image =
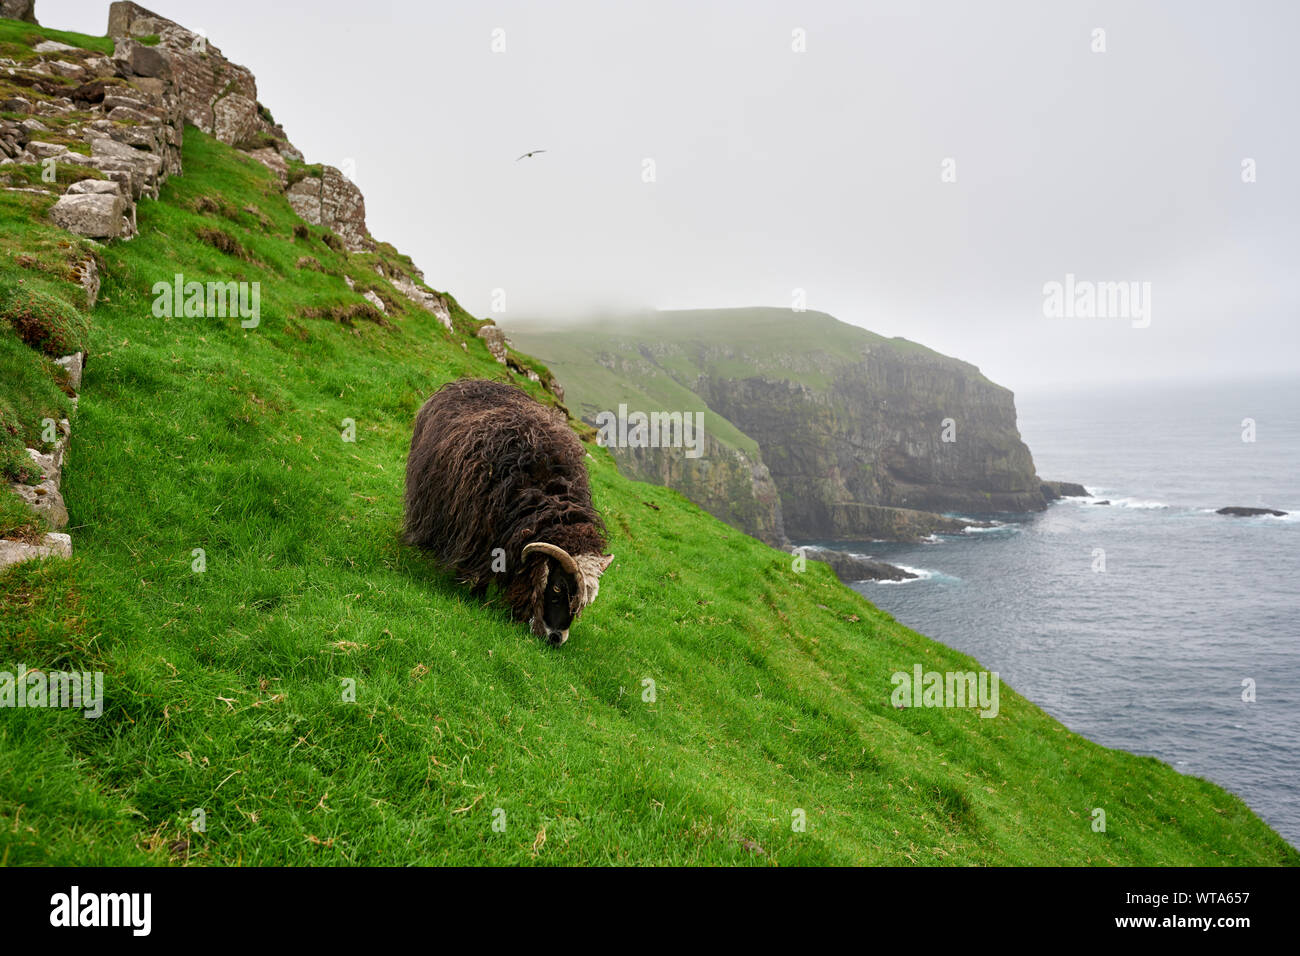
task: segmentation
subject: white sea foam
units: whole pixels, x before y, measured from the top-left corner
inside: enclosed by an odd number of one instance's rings
[[[994,521],[990,527],[980,527],[968,526],[963,531],[968,534],[975,534],[1001,532],[1015,533],[1021,530],[1019,525]]]
[[[1111,499],[1111,504],[1116,507],[1126,508],[1138,510],[1153,510],[1166,509],[1170,507],[1167,503],[1151,500],[1132,497],[1123,497]]]

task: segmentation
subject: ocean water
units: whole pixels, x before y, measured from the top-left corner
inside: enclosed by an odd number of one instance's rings
[[[1081,482],[1095,497],[1054,503],[1045,513],[1001,518],[998,528],[911,545],[868,543],[836,546],[920,571],[921,579],[899,584],[861,582],[854,587],[908,626],[971,655],[1068,727],[1098,743],[1160,758],[1181,771],[1208,778],[1238,795],[1295,846],[1300,844],[1300,466],[1300,383],[1244,382],[1196,386],[1153,386],[1017,395],[1020,428],[1042,477]],[[1212,513],[1228,505],[1263,506],[1289,511],[1289,517],[1233,518]],[[1255,420],[1255,441],[1242,441],[1244,418]],[[1256,701],[1243,702],[1243,680],[1254,680]]]

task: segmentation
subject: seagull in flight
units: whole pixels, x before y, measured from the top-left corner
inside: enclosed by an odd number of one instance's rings
[[[522,155],[516,159],[517,162],[525,158],[530,158],[535,155],[548,151],[544,149],[538,149],[526,153]]]

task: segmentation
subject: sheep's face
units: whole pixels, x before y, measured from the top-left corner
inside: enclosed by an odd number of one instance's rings
[[[549,555],[535,567],[533,612],[531,622],[533,633],[544,638],[553,646],[559,646],[567,641],[571,625],[585,607],[594,602],[599,590],[599,577],[612,561],[612,555],[584,554],[563,562]]]
[[[540,618],[548,642],[554,646],[562,645],[567,639],[570,627],[579,609],[580,582],[562,569],[558,561],[547,558],[547,574]]]

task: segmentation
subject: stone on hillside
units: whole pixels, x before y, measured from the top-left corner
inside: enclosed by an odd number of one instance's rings
[[[261,163],[278,176],[282,184],[287,182],[288,166],[283,156],[276,150],[269,147],[249,151],[249,155]]]
[[[0,99],[0,111],[23,113],[25,114],[33,112],[33,107],[31,102],[25,98],[20,96],[13,96]]]
[[[92,256],[88,256],[74,266],[74,273],[79,283],[84,289],[86,296],[86,308],[90,309],[94,307],[97,301],[101,285],[101,281],[96,261]]]
[[[445,301],[439,296],[416,285],[413,280],[403,274],[389,278],[394,287],[409,299],[434,315],[449,332],[453,330],[450,313]]]
[[[148,110],[151,105],[143,100],[115,90],[111,93],[105,90],[102,102],[103,109],[110,112],[117,107],[125,107],[142,111]]]
[[[68,149],[66,145],[36,141],[32,141],[27,144],[26,150],[39,159],[44,159],[50,157],[56,157],[68,153]]]
[[[36,485],[11,484],[11,488],[24,500],[35,513],[45,518],[56,531],[67,525],[69,518],[65,503],[54,481],[46,479]]]
[[[68,195],[91,194],[104,194],[121,195],[122,191],[120,184],[112,180],[101,180],[89,179],[79,181],[70,185],[66,191]]]
[[[348,250],[353,252],[366,251],[374,247],[366,229],[364,199],[358,188],[335,167],[325,165],[321,177],[307,177],[291,185],[285,194],[294,211],[306,222],[330,229],[340,237]]]
[[[166,75],[170,69],[167,54],[157,47],[150,47],[131,39],[117,39],[112,59],[120,72],[129,75],[144,77],[160,77]]]
[[[79,80],[86,78],[87,71],[83,67],[78,64],[71,63],[66,61],[59,60],[50,62],[46,65],[50,73],[67,78]]]
[[[374,290],[367,290],[362,294],[364,298],[377,308],[382,313],[386,313],[386,307],[381,297]]]
[[[56,359],[56,363],[67,370],[69,374],[69,385],[75,392],[80,390],[84,368],[85,352],[79,352]],[[94,260],[86,260],[92,262]]]
[[[134,123],[144,125],[149,125],[157,122],[157,118],[148,114],[143,110],[128,106],[118,106],[113,108],[108,112],[107,117],[111,122],[122,124],[127,123]]]
[[[51,453],[45,453],[33,448],[26,449],[29,456],[40,470],[44,481],[52,482],[57,488],[61,482],[61,472],[66,450],[66,438],[62,438],[56,443]]]
[[[218,98],[212,106],[212,135],[224,143],[235,145],[245,142],[258,132],[262,124],[258,113],[256,101],[249,97],[235,92]]]
[[[40,120],[33,118],[29,118],[19,122],[19,126],[31,133],[38,132],[48,132],[49,128],[43,124]]]
[[[115,238],[121,234],[125,204],[121,196],[100,193],[63,195],[54,205],[49,212],[51,220],[60,226],[78,235],[98,239]]]
[[[501,329],[494,325],[484,325],[478,329],[476,335],[484,341],[489,351],[498,362],[506,364],[508,355],[507,355],[505,335]]]
[[[78,50],[78,48],[57,41],[49,40],[45,40],[35,45],[32,49],[37,53],[44,54],[65,52]]]
[[[28,544],[23,542],[7,540],[0,540],[0,568],[30,560],[49,557],[71,558],[71,536],[61,533],[51,533],[45,535],[39,544]]]

